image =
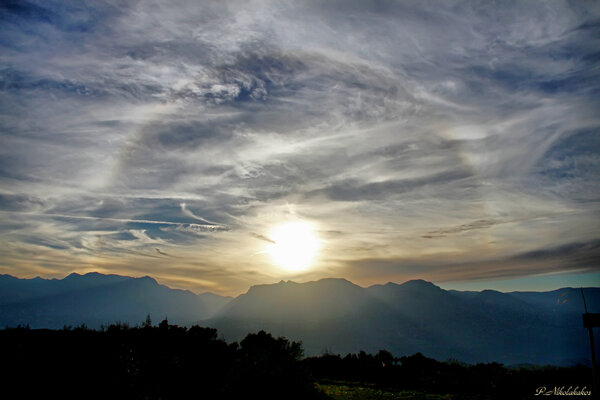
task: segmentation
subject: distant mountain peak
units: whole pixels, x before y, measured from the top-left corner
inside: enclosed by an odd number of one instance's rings
[[[337,282],[347,284],[355,285],[354,283],[344,278],[336,278],[330,277],[332,278],[324,278],[313,282]]]
[[[478,294],[483,295],[500,295],[504,294],[504,293],[491,289],[484,289]]]
[[[123,321],[130,323],[139,323],[149,314],[154,317],[167,315],[176,321],[188,323],[209,318],[232,299],[212,294],[196,295],[189,291],[168,288],[149,276],[134,277],[94,272],[83,274],[74,272],[62,279],[20,279],[5,275],[10,279],[0,278],[0,326],[12,326],[30,324],[34,327],[59,327],[65,325],[76,325],[83,323],[92,327],[97,327],[104,323]]]
[[[297,284],[297,283],[291,280],[286,280],[288,281],[282,280],[278,282],[277,285],[295,284]]]
[[[158,282],[154,278],[147,275],[137,278],[133,278],[135,279],[139,279],[143,281],[151,282],[157,285],[158,285]]]
[[[410,280],[405,282],[401,285],[399,285],[405,287],[424,288],[433,288],[438,289],[442,289],[431,282],[421,279],[416,279],[414,280]]]
[[[87,279],[93,278],[96,279],[100,279],[106,277],[110,277],[117,276],[119,275],[110,275],[102,274],[98,272],[89,272],[84,274],[80,274],[76,272],[72,272],[72,273],[66,276],[63,280],[80,279],[84,278]]]
[[[253,285],[248,289],[248,293],[253,291],[266,289],[269,288],[275,288],[288,286],[297,285],[299,284],[295,282],[290,280],[286,281],[284,280],[278,281],[280,282],[269,284],[259,284]]]
[[[343,278],[324,278],[319,280],[300,283],[290,280],[282,280],[277,283],[271,284],[262,284],[254,285],[249,288],[248,293],[253,292],[265,290],[277,290],[277,288],[289,288],[294,287],[313,286],[318,286],[333,285],[349,287],[360,287],[348,280]]]
[[[89,272],[84,274],[80,274],[76,272],[71,273],[61,280],[66,281],[77,281],[102,282],[111,282],[134,281],[151,283],[157,285],[159,284],[154,278],[147,275],[140,277],[133,277],[125,276],[114,274],[104,274],[97,272]]]

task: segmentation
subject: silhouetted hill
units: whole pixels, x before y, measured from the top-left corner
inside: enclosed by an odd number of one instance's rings
[[[354,311],[349,307],[349,303],[355,307],[361,305],[364,294],[364,289],[344,279],[324,279],[319,281],[300,284],[289,281],[282,281],[274,285],[259,285],[251,287],[247,293],[241,295],[221,310],[230,317],[259,318],[264,315],[264,311],[268,310],[270,318],[274,317],[280,320],[311,321],[327,320],[341,317]]]
[[[279,335],[302,341],[309,354],[313,354],[325,349],[329,342],[344,343],[347,349],[357,349],[369,335],[370,325],[368,319],[370,315],[378,315],[386,306],[367,295],[364,289],[344,279],[324,279],[319,281],[300,284],[292,282],[283,282],[273,285],[260,285],[251,287],[247,293],[239,296],[227,305],[215,318],[205,321],[207,325],[216,327],[227,335],[228,340],[239,340],[249,332],[254,332],[262,329],[275,332]]]
[[[446,291],[429,282],[417,280],[399,284],[391,283],[362,288],[342,279],[326,279],[302,284],[283,281],[277,284],[256,286],[234,300],[213,318],[205,322],[220,330],[228,340],[238,340],[247,333],[262,329],[297,340],[302,340],[307,354],[318,354],[324,351],[343,354],[363,350],[373,353],[384,348],[395,354],[411,354],[419,352],[438,359],[456,359],[468,362],[490,362],[568,365],[589,360],[588,332],[582,327],[581,316],[583,305],[579,306],[574,294],[571,307],[563,307],[560,296],[572,289],[562,289],[546,293],[524,292],[503,293],[490,290],[479,292]],[[586,293],[589,311],[600,311],[600,288],[586,288]]]
[[[0,326],[29,325],[33,328],[60,328],[66,325],[77,326],[83,324],[95,328],[103,324],[119,321],[133,324],[142,322],[149,313],[156,321],[168,317],[170,321],[185,324],[208,318],[232,299],[208,293],[197,295],[189,291],[171,289],[158,283],[152,278],[147,276],[139,278],[93,273],[82,275],[74,273],[62,279],[20,279],[7,275],[0,275]]]

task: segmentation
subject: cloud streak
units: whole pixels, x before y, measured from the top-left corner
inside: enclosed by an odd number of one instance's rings
[[[222,226],[216,225],[189,224],[167,221],[136,219],[113,218],[107,217],[100,217],[75,215],[40,213],[20,212],[21,214],[32,215],[39,217],[59,218],[68,219],[77,219],[97,221],[105,221],[121,223],[144,224],[163,225],[187,228],[199,231],[203,231],[210,232],[227,230],[227,228]]]

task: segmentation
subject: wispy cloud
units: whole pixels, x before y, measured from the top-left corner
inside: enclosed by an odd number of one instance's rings
[[[504,3],[454,2],[432,5],[417,1],[245,2],[99,2],[78,6],[60,1],[34,1],[0,4],[0,238],[8,249],[0,260],[3,271],[16,274],[58,276],[79,268],[143,272],[181,284],[186,276],[215,290],[237,292],[252,284],[279,280],[286,275],[263,256],[255,256],[271,239],[259,234],[294,216],[311,222],[322,232],[342,232],[325,236],[318,262],[305,279],[335,275],[375,281],[365,260],[379,260],[386,265],[405,259],[415,266],[440,265],[420,272],[431,280],[567,271],[568,263],[540,262],[534,269],[515,255],[597,240],[600,187],[598,67],[598,4],[562,1]],[[406,274],[395,267],[386,271],[387,280],[402,279]],[[167,273],[163,254],[174,254]],[[202,266],[191,267],[193,260],[202,260]]]
[[[459,233],[466,232],[473,230],[482,229],[488,228],[499,223],[503,223],[501,221],[493,220],[478,220],[472,222],[453,227],[447,228],[431,231],[426,235],[422,235],[423,238],[432,238],[445,237],[446,235]]]

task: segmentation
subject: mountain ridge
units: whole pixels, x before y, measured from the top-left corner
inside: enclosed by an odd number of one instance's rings
[[[169,317],[175,323],[188,324],[198,319],[207,319],[232,299],[212,294],[195,294],[189,290],[173,289],[159,283],[150,276],[132,277],[111,274],[89,273],[83,275],[72,273],[62,279],[50,279],[38,278],[22,279],[7,275],[0,275],[0,326],[29,325],[33,327],[60,328],[66,325],[78,325],[85,324],[90,327],[97,328],[104,324],[116,322],[141,323],[149,313],[154,318]]]
[[[155,319],[168,318],[170,322],[186,325],[199,324],[216,328],[227,340],[240,340],[248,333],[262,330],[303,342],[307,355],[319,354],[325,350],[342,354],[364,350],[370,352],[386,349],[395,354],[411,354],[419,352],[438,359],[454,358],[467,362],[490,362],[568,365],[586,361],[589,356],[587,333],[580,322],[583,305],[579,289],[562,288],[546,292],[502,292],[491,290],[464,292],[444,289],[420,278],[399,284],[392,282],[361,287],[343,278],[328,278],[302,283],[287,281],[253,286],[235,298],[226,298],[211,293],[195,294],[189,290],[172,289],[147,276],[137,278],[96,273],[80,274],[73,273],[62,279],[23,279],[0,274],[0,326],[30,325],[34,327],[60,328],[64,325],[76,326],[84,323],[91,328],[117,321],[140,324],[149,313]],[[589,311],[600,311],[600,288],[584,287]]]
[[[290,285],[290,281],[267,285],[260,285],[237,297],[212,318],[203,322],[218,329],[228,340],[239,340],[247,332],[262,329],[297,340],[302,340],[308,354],[318,354],[324,349],[342,354],[362,350],[373,352],[386,348],[396,354],[410,354],[418,351],[438,359],[454,358],[470,362],[483,362],[496,361],[513,364],[520,363],[567,365],[586,361],[589,356],[586,333],[581,323],[582,304],[574,289],[563,288],[548,292],[503,292],[488,290],[472,293],[446,290],[424,280],[414,280],[399,284],[391,282],[362,288],[346,280],[330,279]],[[597,311],[600,304],[600,288],[589,287],[584,289],[590,296],[589,302]],[[562,292],[570,292],[569,306],[556,302]],[[320,287],[328,287],[321,292],[308,290]],[[287,297],[282,299],[281,292]]]

